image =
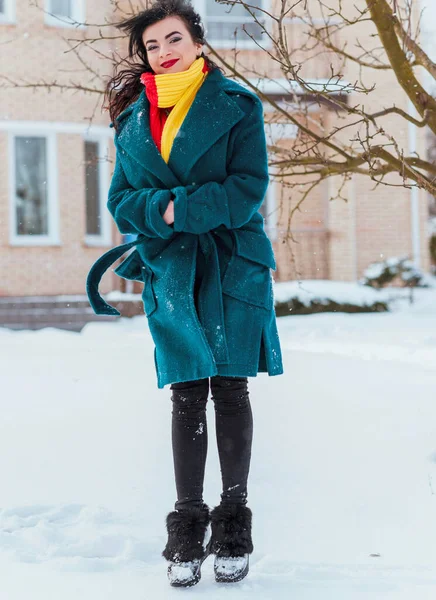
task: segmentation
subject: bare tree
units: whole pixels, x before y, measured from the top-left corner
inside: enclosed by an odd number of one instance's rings
[[[270,11],[260,7],[258,0],[251,4],[242,0],[217,0],[231,11],[236,4],[243,6],[248,17],[243,29],[245,36],[253,41],[258,50],[254,64],[247,57],[249,53],[238,47],[236,36],[233,49],[224,51],[207,44],[209,53],[223,65],[228,73],[254,90],[271,108],[266,117],[267,125],[274,123],[294,124],[297,134],[291,144],[279,139],[269,146],[271,174],[286,186],[300,190],[300,200],[293,206],[289,220],[308,195],[323,182],[332,177],[341,178],[343,183],[335,187],[337,197],[352,174],[367,176],[378,186],[416,186],[436,197],[436,165],[431,157],[408,153],[398,132],[409,123],[419,128],[426,128],[436,136],[436,100],[431,93],[436,77],[436,66],[424,49],[420,35],[420,15],[416,13],[413,0],[326,0],[275,0]],[[65,36],[66,52],[76,56],[78,69],[74,76],[61,70],[54,80],[26,81],[0,75],[0,86],[57,88],[96,96],[96,108],[100,106],[108,74],[95,65],[109,64],[116,68],[123,64],[125,49],[122,36],[113,28],[111,19],[100,23],[76,24],[77,28]],[[372,77],[381,73],[392,78],[394,85],[391,103],[375,110],[368,107],[376,105],[377,86]],[[146,0],[110,0],[114,21],[120,21],[148,5]],[[283,83],[279,95],[266,92],[264,85],[267,80]],[[315,79],[312,74],[322,62],[327,77]],[[111,41],[111,52],[101,51],[102,41]],[[43,10],[42,0],[30,0],[31,4]],[[357,74],[351,81],[344,76],[347,71]],[[397,120],[393,126],[393,114]]]
[[[436,196],[436,165],[429,157],[416,153],[408,154],[398,132],[410,123],[419,128],[427,128],[436,135],[436,99],[432,96],[436,77],[436,65],[423,48],[420,32],[420,17],[412,0],[363,0],[353,3],[340,0],[279,0],[271,12],[240,0],[219,0],[230,7],[240,3],[250,13],[263,35],[254,35],[246,29],[246,34],[268,58],[268,72],[246,66],[242,52],[236,49],[231,59],[226,59],[211,47],[210,50],[234,76],[243,81],[274,107],[276,120],[295,124],[299,134],[291,147],[271,146],[271,166],[275,174],[290,185],[304,186],[301,202],[321,182],[333,176],[339,176],[346,180],[353,174],[363,175],[374,181],[375,185],[400,186],[417,186]],[[367,107],[376,104],[377,87],[370,73],[393,78],[392,104],[373,110]],[[289,102],[276,102],[252,81],[269,79],[271,70],[285,82],[283,93]],[[321,54],[329,75],[322,81],[310,80],[310,65],[320,61]],[[334,111],[334,118],[319,117],[314,123],[311,109],[316,104],[321,108],[327,105]],[[356,78],[349,82],[342,74],[347,71],[356,73]]]
[[[0,89],[16,88],[34,90],[42,89],[49,92],[56,90],[67,93],[91,95],[95,98],[94,111],[86,117],[91,125],[98,109],[103,110],[103,99],[108,80],[112,77],[114,71],[125,63],[126,40],[125,35],[115,29],[113,24],[127,18],[150,4],[149,0],[109,0],[106,12],[109,16],[96,23],[87,21],[81,22],[50,13],[47,9],[44,0],[28,0],[30,6],[42,14],[48,15],[60,24],[68,23],[69,28],[61,28],[56,32],[65,44],[64,54],[59,56],[57,71],[49,73],[47,77],[26,79],[19,75],[14,76],[8,75],[0,69]],[[2,44],[14,43],[13,37],[5,40]]]

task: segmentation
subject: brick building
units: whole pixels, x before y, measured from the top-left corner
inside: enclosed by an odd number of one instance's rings
[[[38,7],[26,0],[0,0],[0,43],[2,48],[0,74],[7,86],[0,88],[0,297],[17,299],[25,297],[84,296],[86,273],[96,258],[122,240],[105,207],[114,157],[112,136],[107,114],[101,111],[101,90],[112,69],[111,62],[92,52],[82,53],[80,63],[73,48],[86,37],[99,37],[97,25],[114,19],[113,8],[106,0],[41,0]],[[330,200],[339,184],[334,178],[315,189],[293,221],[292,232],[295,242],[286,243],[289,210],[298,199],[276,183],[272,182],[263,209],[267,230],[275,246],[278,267],[275,279],[314,278],[355,281],[370,263],[384,257],[408,254],[427,272],[430,267],[427,226],[428,210],[426,195],[416,190],[381,187],[373,191],[371,182],[356,175],[341,193],[348,201]],[[208,0],[194,0],[207,26],[209,43],[230,56],[232,52],[232,32],[248,19],[238,5],[229,13],[227,7]],[[265,54],[241,35],[238,39],[239,59],[249,71],[255,63],[256,69],[268,73],[270,80],[264,83],[264,92],[278,99],[283,97],[283,76]],[[398,91],[397,106],[407,109],[408,105],[391,76],[382,71],[370,73],[377,86],[377,93],[368,96],[368,103],[378,107],[390,101],[393,87]],[[425,132],[411,126],[397,134],[401,143],[412,152],[425,150]],[[331,57],[320,54],[319,59],[307,66],[307,74],[313,81],[328,78]],[[292,144],[296,127],[278,124],[267,128],[268,139],[284,138],[284,143]],[[116,39],[99,40],[99,53],[107,57],[123,50],[123,41]],[[102,282],[102,292],[122,288],[123,281],[109,272]],[[11,82],[57,82],[55,87],[14,88]],[[301,31],[301,21],[289,22],[290,37],[297,42]],[[335,119],[335,113],[323,106],[312,118]],[[70,86],[72,81],[79,81],[88,92],[69,91],[56,86]],[[357,77],[357,68],[350,64],[345,78],[353,82]],[[113,38],[120,32],[106,27],[104,37]],[[392,116],[391,128],[398,127],[396,117]],[[95,24],[76,27],[75,22]],[[362,37],[371,32],[360,31]]]

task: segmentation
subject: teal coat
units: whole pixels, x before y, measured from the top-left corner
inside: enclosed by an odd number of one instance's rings
[[[263,371],[275,376],[284,372],[274,310],[271,269],[276,268],[272,245],[264,230],[264,219],[258,211],[264,199],[268,184],[267,156],[262,104],[257,96],[216,70],[209,73],[201,87],[175,139],[168,164],[164,161],[151,136],[149,124],[149,105],[144,89],[137,100],[119,115],[115,137],[116,163],[109,192],[108,208],[122,234],[139,234],[136,241],[110,250],[94,264],[88,275],[87,290],[90,302],[96,314],[120,314],[98,294],[98,284],[104,271],[131,247],[137,246],[115,270],[120,277],[144,282],[142,298],[155,348],[154,353],[158,387],[163,388],[166,384],[220,375],[249,377]],[[200,249],[205,263],[196,309],[193,292]],[[172,194],[174,198],[175,222],[168,226],[162,218]]]

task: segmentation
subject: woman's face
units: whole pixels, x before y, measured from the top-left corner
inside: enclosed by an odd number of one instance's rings
[[[172,73],[181,72],[187,70],[201,53],[202,45],[194,42],[183,20],[176,16],[169,16],[150,26],[145,29],[143,35],[143,41],[147,52],[147,56],[150,66],[155,74]]]

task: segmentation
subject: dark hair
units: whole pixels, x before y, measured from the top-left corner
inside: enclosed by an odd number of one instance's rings
[[[144,86],[140,81],[140,75],[145,72],[153,72],[148,61],[147,54],[142,37],[146,28],[169,16],[177,16],[183,20],[194,42],[205,44],[204,29],[200,16],[194,9],[188,0],[157,0],[151,7],[126,20],[116,24],[115,27],[129,34],[128,58],[124,59],[115,67],[116,72],[121,63],[129,66],[114,75],[107,84],[105,92],[105,99],[108,105],[104,107],[109,110],[110,117],[116,130],[116,117],[128,106],[138,98]],[[202,52],[201,56],[203,56],[210,70],[221,68]],[[139,58],[139,62],[130,59]]]

